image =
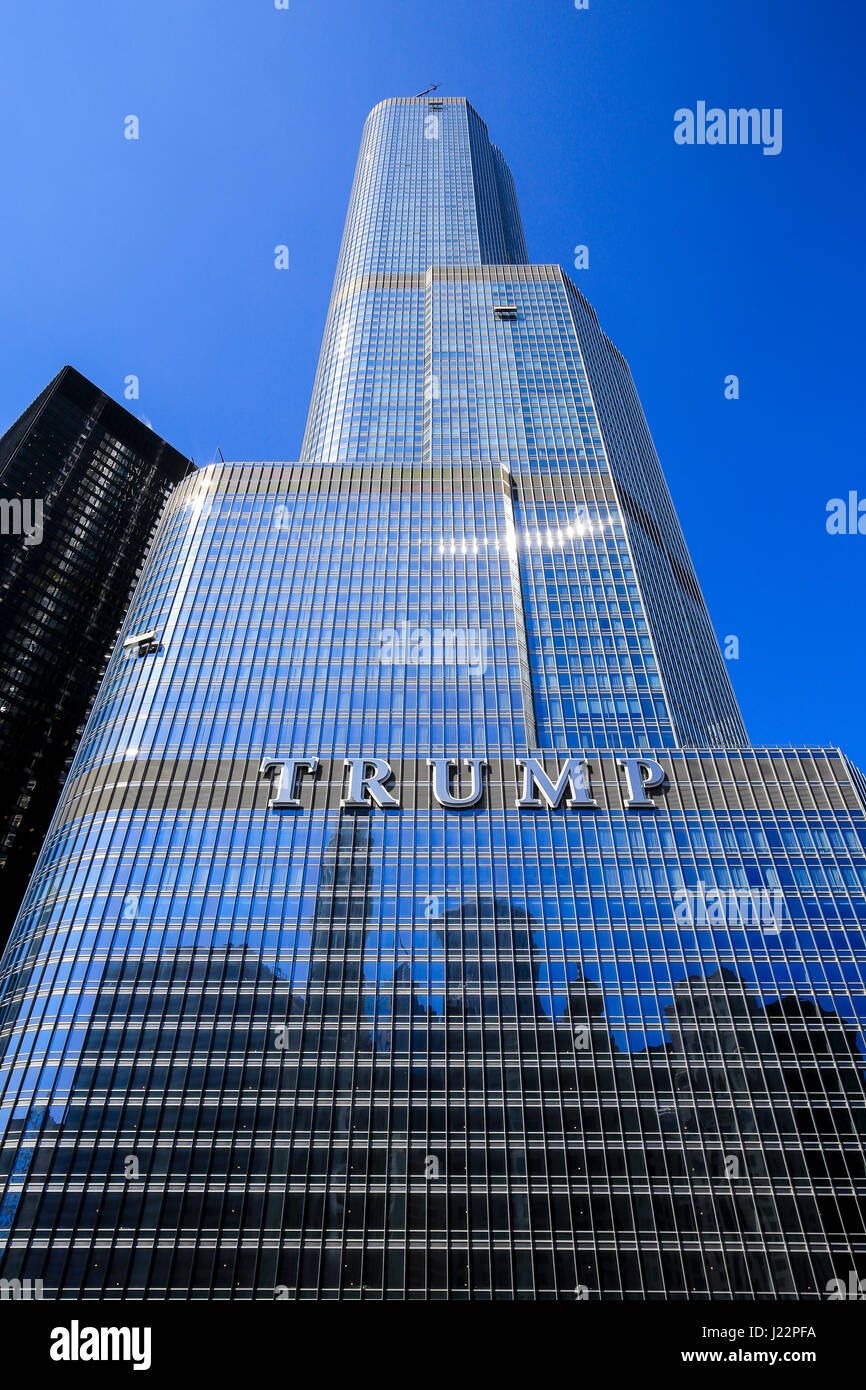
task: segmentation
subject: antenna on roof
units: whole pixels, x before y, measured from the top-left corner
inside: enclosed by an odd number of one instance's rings
[[[221,461],[225,462],[223,454],[221,448],[218,447],[218,450]]]
[[[441,84],[433,84],[423,91],[417,94],[413,99],[417,99],[426,95],[438,89]]]

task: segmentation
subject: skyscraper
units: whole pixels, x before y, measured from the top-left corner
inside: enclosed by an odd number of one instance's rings
[[[553,1299],[820,1297],[864,1255],[863,923],[866,919],[864,780],[838,749],[751,748],[627,366],[561,268],[528,263],[511,173],[465,99],[383,101],[365,129],[300,463],[214,465],[183,481],[169,502],[0,969],[4,1278],[39,1279],[59,1297]],[[146,655],[130,655],[126,640],[152,633]]]
[[[0,941],[5,941],[31,874],[79,738],[166,498],[193,466],[161,438],[71,367],[65,366],[0,441]]]

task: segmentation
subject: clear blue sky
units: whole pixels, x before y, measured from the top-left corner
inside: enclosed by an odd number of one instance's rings
[[[848,1],[591,0],[586,12],[565,0],[292,0],[286,12],[269,0],[41,0],[5,8],[0,31],[2,342],[1,431],[67,360],[119,400],[128,373],[142,381],[136,412],[196,461],[287,459],[298,454],[362,123],[369,108],[384,96],[414,94],[433,82],[474,102],[514,170],[532,259],[571,265],[577,242],[590,247],[590,268],[573,274],[632,368],[719,636],[741,639],[732,674],[754,742],[837,743],[866,767],[861,691],[866,673],[865,536],[827,536],[827,499],[865,490],[863,364],[863,11]],[[783,152],[674,145],[674,111],[702,100],[715,105],[783,108]],[[291,270],[274,270],[273,247],[290,246]],[[724,400],[724,377],[739,375],[741,399]],[[140,117],[140,141],[122,138],[128,114]]]

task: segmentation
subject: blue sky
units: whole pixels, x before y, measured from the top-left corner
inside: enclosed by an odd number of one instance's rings
[[[294,459],[299,449],[363,119],[375,101],[440,83],[442,93],[470,98],[514,170],[532,259],[572,265],[575,244],[590,246],[590,265],[573,276],[630,362],[718,634],[740,638],[731,674],[754,742],[838,744],[866,767],[866,735],[859,696],[866,670],[865,536],[828,536],[826,502],[866,488],[863,442],[863,13],[851,4],[771,0],[593,0],[584,12],[568,0],[294,0],[282,11],[270,0],[151,0],[136,6],[110,0],[44,1],[5,9],[0,47],[0,174],[6,197],[0,235],[2,342],[0,430],[5,429],[65,361],[120,400],[129,373],[142,382],[136,412],[195,459]],[[675,109],[712,105],[783,108],[783,150],[776,158],[750,147],[678,147],[673,138]],[[291,269],[275,271],[273,248],[290,247]],[[140,140],[123,139],[124,117],[140,119]],[[740,400],[724,400],[724,380],[739,376]]]

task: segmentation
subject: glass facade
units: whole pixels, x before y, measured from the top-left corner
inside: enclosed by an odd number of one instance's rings
[[[167,497],[192,464],[72,368],[66,366],[0,440],[0,837],[0,943],[8,937],[141,567]]]
[[[169,501],[123,631],[159,633],[159,648],[140,658],[117,646],[0,968],[1,1276],[42,1281],[51,1297],[180,1299],[816,1299],[864,1259],[866,808],[862,776],[838,750],[750,747],[627,366],[560,268],[528,264],[511,174],[465,100],[382,102],[367,121],[300,463],[211,465],[183,481]]]

